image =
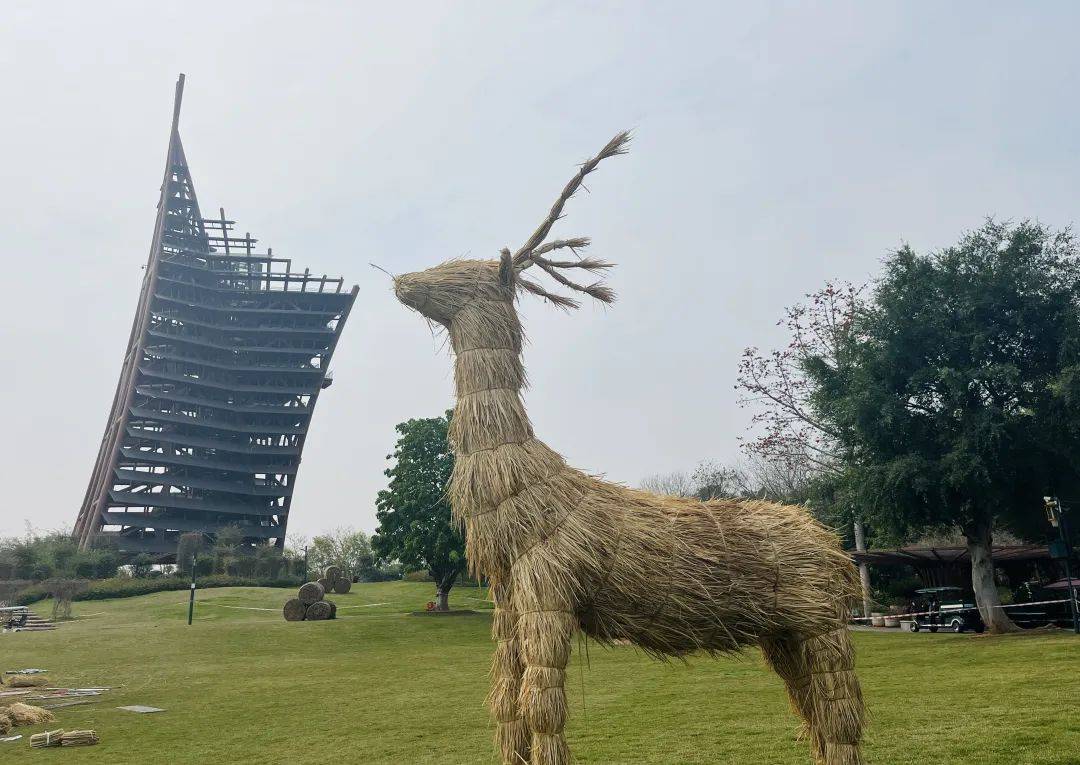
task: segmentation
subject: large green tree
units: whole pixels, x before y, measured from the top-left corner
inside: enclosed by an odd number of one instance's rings
[[[1053,493],[1074,494],[1080,473],[1080,274],[1075,243],[1069,233],[1054,233],[1036,223],[1004,224],[991,221],[950,248],[923,256],[906,246],[885,259],[884,273],[859,311],[839,353],[846,363],[839,366],[808,358],[805,367],[813,386],[812,403],[820,418],[834,424],[850,458],[836,483],[854,494],[882,527],[901,533],[948,525],[961,529],[971,557],[973,587],[982,617],[993,632],[1016,629],[1000,606],[994,579],[992,540],[995,526],[1032,538],[1046,535],[1040,497]]]
[[[388,488],[379,492],[376,502],[379,526],[371,541],[375,552],[386,559],[399,561],[407,566],[426,568],[436,583],[436,610],[448,610],[448,594],[465,565],[464,540],[452,521],[447,491],[454,463],[447,436],[451,411],[442,417],[410,420],[395,426],[399,436],[394,453],[388,456],[395,464],[384,473],[390,480]]]

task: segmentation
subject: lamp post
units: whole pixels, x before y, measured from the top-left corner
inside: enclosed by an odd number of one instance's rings
[[[191,570],[191,577],[189,603],[188,618],[187,622],[189,626],[192,624],[196,587],[196,552],[192,551]]]
[[[1054,528],[1058,530],[1059,540],[1050,544],[1050,552],[1053,559],[1063,560],[1069,597],[1070,611],[1073,623],[1074,633],[1080,635],[1080,617],[1078,617],[1074,583],[1071,572],[1070,561],[1072,552],[1069,534],[1067,513],[1057,497],[1043,497],[1048,520]]]

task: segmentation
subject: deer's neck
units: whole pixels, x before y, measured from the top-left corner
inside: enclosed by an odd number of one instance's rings
[[[467,305],[456,315],[450,326],[450,338],[455,357],[455,387],[457,399],[450,436],[457,457],[466,457],[481,452],[495,451],[504,446],[523,443],[533,438],[533,432],[521,398],[525,377],[520,355],[522,335],[516,312],[511,301],[479,300]]]
[[[450,439],[456,456],[450,496],[454,517],[465,525],[466,555],[473,570],[500,582],[522,551],[530,548],[548,532],[550,507],[535,499],[533,489],[567,469],[562,457],[535,438],[520,395],[526,379],[520,358],[521,330],[511,301],[471,303],[454,318],[449,329],[455,356],[456,405],[450,429]]]

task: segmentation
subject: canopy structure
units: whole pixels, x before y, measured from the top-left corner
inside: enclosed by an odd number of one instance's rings
[[[872,550],[851,553],[857,563],[867,563],[873,565],[910,565],[926,586],[970,586],[970,555],[966,547],[904,547],[891,550]],[[992,553],[995,565],[1017,573],[1022,569],[1029,569],[1040,562],[1051,563],[1051,558],[1048,547],[1043,545],[994,546]]]
[[[73,533],[82,549],[101,537],[112,540],[121,551],[150,553],[162,561],[174,556],[180,534],[200,531],[211,539],[225,527],[238,527],[246,546],[272,544],[282,548],[303,446],[319,394],[332,383],[328,367],[358,290],[343,290],[343,279],[292,271],[292,260],[257,250],[251,234],[240,236],[222,209],[218,218],[202,217],[178,129],[184,75],[177,82],[169,146],[153,238],[135,316],[103,439]]]
[[[1067,590],[1071,588],[1076,590],[1080,590],[1080,579],[1076,578],[1064,579],[1045,585],[1045,589],[1062,590]]]

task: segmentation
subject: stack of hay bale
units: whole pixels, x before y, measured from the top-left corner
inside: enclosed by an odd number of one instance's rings
[[[317,580],[322,585],[327,593],[332,592],[339,594],[347,594],[351,589],[351,577],[344,575],[341,569],[336,566],[329,566],[325,571],[323,577]]]
[[[324,576],[317,581],[304,584],[299,590],[297,598],[290,599],[284,604],[283,611],[284,618],[288,621],[317,620],[326,620],[336,618],[337,605],[324,599],[327,592],[347,593],[351,588],[351,579],[342,576],[341,571],[337,566],[331,566],[326,569]]]

